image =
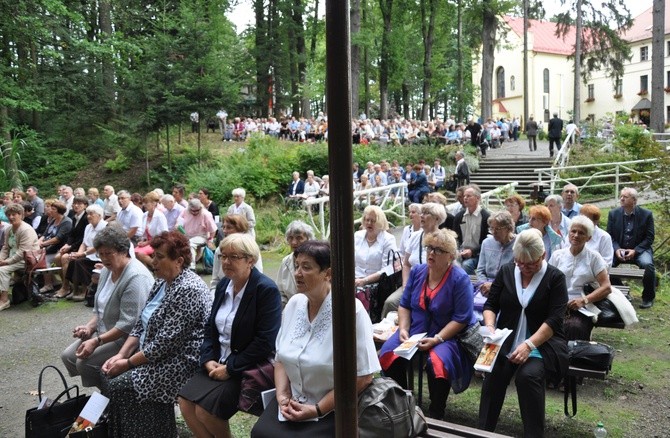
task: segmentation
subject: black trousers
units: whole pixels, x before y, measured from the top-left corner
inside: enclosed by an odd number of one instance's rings
[[[479,413],[479,428],[488,431],[494,431],[496,427],[509,383],[514,376],[524,430],[523,436],[535,438],[544,436],[545,420],[545,375],[544,364],[541,359],[532,358],[522,365],[516,365],[509,361],[501,352],[491,373],[486,375],[482,388]]]
[[[554,144],[556,145],[556,149],[559,150],[561,149],[561,142],[560,138],[555,138],[549,137],[549,146],[550,152],[553,152],[554,148]]]

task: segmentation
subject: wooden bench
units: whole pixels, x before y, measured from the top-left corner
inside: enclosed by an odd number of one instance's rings
[[[634,265],[621,265],[619,266],[610,268],[609,274],[611,278],[622,280],[628,279],[641,280],[643,279],[644,269],[641,269]]]
[[[434,419],[427,418],[428,430],[423,436],[433,438],[462,437],[476,438],[480,437],[503,438],[508,436],[456,424]]]

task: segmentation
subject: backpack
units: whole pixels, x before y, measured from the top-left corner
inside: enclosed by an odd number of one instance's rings
[[[410,392],[403,389],[391,378],[381,377],[373,379],[372,383],[360,393],[358,400],[358,429],[360,438],[400,438],[415,437],[424,433],[427,428],[426,422],[420,409],[415,406],[414,398]]]

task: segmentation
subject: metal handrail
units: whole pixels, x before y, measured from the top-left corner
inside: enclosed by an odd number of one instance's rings
[[[543,183],[543,176],[548,176],[549,189],[552,194],[556,191],[556,185],[558,182],[575,184],[580,191],[587,187],[612,187],[611,179],[614,178],[613,192],[614,200],[618,199],[622,182],[622,178],[634,175],[640,175],[649,181],[653,179],[653,175],[657,174],[658,170],[642,172],[637,170],[632,166],[647,163],[653,163],[659,160],[655,158],[650,159],[626,161],[622,162],[601,163],[534,169],[534,172],[538,174],[538,183]],[[572,178],[568,181],[560,177],[560,173],[568,170],[584,170],[584,176],[580,176]],[[589,169],[601,169],[593,172],[585,171]],[[599,180],[606,181],[602,183],[592,183]],[[584,181],[581,185],[579,181]]]

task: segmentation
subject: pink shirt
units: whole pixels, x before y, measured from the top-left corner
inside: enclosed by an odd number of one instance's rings
[[[198,236],[208,238],[210,233],[214,233],[217,229],[217,228],[211,213],[203,208],[198,215],[192,215],[189,209],[185,209],[180,216],[179,223],[183,225],[187,236],[190,238]]]

